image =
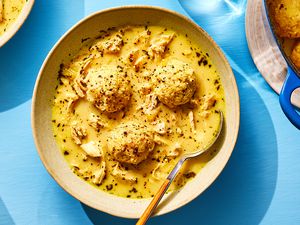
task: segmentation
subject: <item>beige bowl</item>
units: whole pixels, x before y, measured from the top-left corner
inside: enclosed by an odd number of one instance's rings
[[[20,14],[14,23],[9,27],[7,31],[3,33],[4,34],[0,36],[0,48],[10,40],[17,32],[21,27],[27,18],[34,4],[34,0],[27,0]]]
[[[138,218],[149,203],[151,199],[128,199],[108,194],[95,188],[91,185],[76,176],[70,169],[59,149],[53,136],[51,120],[51,102],[53,98],[60,64],[65,57],[66,59],[69,53],[76,53],[82,45],[81,40],[88,37],[97,37],[99,31],[110,27],[136,23],[143,24],[149,23],[164,26],[170,26],[179,31],[184,31],[192,39],[202,46],[203,50],[209,53],[212,60],[217,67],[225,90],[226,100],[226,123],[223,133],[223,140],[220,144],[220,151],[201,171],[192,181],[187,183],[184,188],[179,191],[168,194],[164,197],[164,201],[160,207],[156,212],[156,215],[160,215],[176,209],[191,201],[204,191],[217,177],[223,169],[227,162],[232,152],[235,145],[239,129],[240,115],[239,96],[235,79],[229,64],[220,49],[207,33],[189,19],[175,12],[160,8],[144,6],[129,6],[110,9],[98,12],[88,17],[81,21],[62,37],[53,48],[47,57],[41,69],[37,79],[33,96],[32,109],[32,126],[35,143],[42,161],[50,174],[57,181],[60,186],[73,196],[85,204],[94,208],[113,215],[129,218]]]

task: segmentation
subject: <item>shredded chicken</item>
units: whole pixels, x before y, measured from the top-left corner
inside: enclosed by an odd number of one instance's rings
[[[152,40],[151,41],[150,47],[148,52],[151,58],[161,57],[165,52],[166,48],[170,43],[172,40],[174,36],[174,34],[170,34],[172,35],[161,35],[157,37]]]
[[[214,95],[210,94],[211,95],[207,95],[202,98],[203,102],[203,104],[201,108],[203,110],[209,110],[214,107],[216,103],[216,99]]]
[[[133,64],[134,67],[136,72],[138,72],[147,62],[149,58],[149,56],[144,52],[146,51],[140,51],[139,49],[135,49],[129,54],[128,58],[130,63]]]
[[[158,164],[154,170],[152,172],[152,177],[156,180],[162,180],[167,178],[168,174],[165,172],[163,172],[162,166],[163,168],[162,164]]]
[[[76,171],[84,178],[90,177],[91,175],[91,171],[90,171],[86,168],[82,169],[84,168],[81,168]]]
[[[79,169],[79,164],[78,163],[73,161],[73,162],[70,163],[71,166],[75,169]]]
[[[105,161],[102,161],[101,164],[100,168],[98,169],[93,173],[94,177],[92,181],[95,184],[101,184],[103,181],[106,175],[106,165]]]
[[[60,77],[60,81],[66,86],[68,86],[70,83],[69,79],[65,77]]]
[[[190,105],[194,108],[198,107],[200,104],[201,100],[202,99],[196,98],[190,100]]]
[[[136,61],[139,55],[139,49],[135,49],[133,50],[129,53],[129,54],[128,58],[129,62],[134,64]]]
[[[92,157],[99,157],[103,156],[103,151],[100,145],[94,142],[95,141],[91,141],[85,144],[81,144],[80,147],[84,150],[86,154]]]
[[[158,104],[158,98],[157,96],[153,94],[148,94],[150,95],[147,95],[145,100],[145,104],[143,108],[145,114],[149,114],[152,110],[156,108]]]
[[[183,133],[182,129],[178,127],[176,129],[176,133],[180,135],[184,134]]]
[[[166,155],[169,157],[174,157],[174,158],[180,155],[181,151],[182,151],[182,147],[180,143],[176,142],[173,146],[170,146],[172,147],[168,150]]]
[[[151,93],[152,89],[152,85],[150,83],[146,83],[142,85],[139,91],[141,93],[139,94],[146,95],[147,95]]]
[[[125,26],[118,30],[120,31],[117,31],[123,35],[126,31],[131,31],[133,28],[133,26],[129,25],[127,25]]]
[[[141,73],[142,78],[144,78],[144,80],[151,80],[152,74],[151,72],[146,70],[147,71],[143,71],[143,73]]]
[[[88,72],[89,68],[91,68],[92,63],[93,59],[94,58],[90,58],[88,59],[87,59],[80,72],[80,74],[86,76]]]
[[[189,48],[183,51],[184,56],[185,55],[188,56],[192,54],[192,50]]]
[[[161,109],[162,108],[158,107],[154,109],[150,111],[151,110],[147,111],[144,111],[145,115],[146,113],[147,119],[150,123],[151,122],[154,121],[157,117],[159,113],[161,110]]]
[[[87,160],[87,155],[84,153],[81,154],[82,158],[83,161]]]
[[[64,77],[73,79],[77,76],[78,72],[69,67],[62,66],[61,71],[61,75],[62,73]]]
[[[139,59],[138,57],[134,64],[134,67],[137,72],[139,71],[141,67],[145,65],[147,63],[148,57],[147,55],[142,55],[144,56],[140,56]]]
[[[89,117],[88,122],[90,126],[97,130],[97,131],[106,126],[106,123],[100,118],[101,117],[93,113],[91,113]]]
[[[114,35],[108,40],[102,43],[102,46],[104,50],[104,52],[111,54],[115,54],[119,52],[124,44],[123,41],[122,37],[123,35],[119,32]]]
[[[85,91],[87,90],[86,88],[86,84],[83,78],[79,77],[75,78],[75,79],[73,83],[73,86],[72,86],[75,91],[79,97],[83,98],[85,95]]]
[[[141,44],[145,46],[149,45],[151,32],[148,30],[146,30],[141,33],[140,34],[134,41],[134,44]]]
[[[188,115],[189,116],[189,120],[192,132],[196,133],[195,132],[195,124],[194,115],[193,111],[190,111]]]
[[[174,113],[173,112],[170,116],[171,121],[175,123],[176,124],[177,124],[178,118],[176,114]]]
[[[169,145],[170,144],[168,140],[164,138],[163,138],[159,135],[154,135],[154,142],[159,145]]]
[[[68,102],[67,107],[67,111],[69,111],[69,113],[72,109],[74,105],[79,98],[78,95],[77,95],[73,92],[67,92],[65,95],[66,98],[65,98]]]
[[[123,46],[124,44],[123,39],[123,35],[124,31],[122,28],[121,30],[112,35],[106,39],[105,40],[101,39],[93,45],[90,47],[90,51],[91,51],[94,57],[98,57],[103,56],[103,53],[112,54],[118,54]]]
[[[117,163],[113,168],[112,172],[111,173],[113,176],[120,180],[126,181],[132,183],[136,182],[137,181],[137,177],[133,175],[130,171],[126,171],[122,166],[121,164]]]
[[[150,117],[148,119],[151,121],[153,121],[159,112],[160,109],[156,106],[158,106],[158,97],[156,95],[152,94],[147,94],[145,98],[145,102],[136,108],[136,110],[142,110],[144,114],[145,114]]]
[[[162,134],[162,135],[167,133],[167,131],[166,126],[164,122],[163,122],[156,124],[155,129],[154,129],[156,133],[161,134]]]
[[[83,139],[87,136],[87,132],[85,128],[81,126],[79,126],[77,121],[74,121],[71,126],[71,135],[75,143],[79,145],[81,144]]]
[[[205,118],[204,119],[208,118],[211,113],[211,111],[203,111],[199,113],[201,117]]]

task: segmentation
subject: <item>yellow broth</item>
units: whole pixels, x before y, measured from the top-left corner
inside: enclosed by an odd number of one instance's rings
[[[145,30],[149,30],[152,38],[162,34],[175,34],[164,55],[162,61],[156,62],[150,60],[138,73],[131,65],[126,65],[131,81],[133,91],[130,104],[123,113],[113,113],[108,115],[99,111],[96,107],[84,98],[80,99],[75,105],[71,113],[67,111],[66,93],[73,91],[68,78],[80,73],[86,59],[90,54],[90,48],[96,40],[84,40],[84,45],[77,54],[64,62],[58,77],[58,82],[53,103],[53,110],[52,119],[54,136],[61,151],[73,172],[86,181],[100,190],[123,197],[132,198],[148,198],[154,195],[162,183],[164,178],[171,170],[183,153],[196,151],[210,142],[215,134],[219,124],[219,116],[217,110],[222,110],[225,115],[225,101],[224,92],[218,72],[209,56],[209,52],[203,52],[199,46],[189,39],[185,33],[179,33],[169,28],[157,26],[135,26],[126,30],[123,37],[124,45],[118,54],[104,54],[100,57],[95,59],[92,66],[111,65],[119,65],[120,61],[125,62],[129,54],[135,47],[133,41]],[[105,157],[99,158],[87,157],[83,150],[72,140],[70,124],[72,120],[78,120],[87,127],[87,136],[82,142],[96,141],[101,143],[105,146],[109,145],[108,140],[109,135],[121,124],[131,121],[137,121],[146,123],[150,126],[149,118],[136,108],[145,101],[138,91],[144,83],[142,76],[148,71],[152,71],[160,63],[175,58],[189,64],[193,69],[196,76],[197,88],[194,96],[198,98],[212,94],[217,99],[208,116],[203,116],[201,105],[193,108],[187,105],[171,109],[159,102],[159,112],[155,121],[163,121],[171,131],[166,135],[160,136],[167,144],[157,145],[147,159],[137,165],[124,165],[125,169],[138,178],[134,183],[116,179],[111,173],[116,161]],[[190,180],[216,155],[217,149],[213,149],[202,156],[187,162],[171,186],[170,191],[180,188],[189,180]],[[101,164],[102,159],[106,161],[106,176],[101,185],[92,183],[93,173]],[[90,112],[96,114],[109,125],[100,129],[99,132],[92,128],[87,123]],[[178,157],[166,157],[165,153],[177,142],[181,144],[182,151]],[[95,42],[104,41],[116,32],[117,27],[103,32],[102,36],[98,38]],[[193,110],[195,125],[195,132],[192,131],[188,113]],[[154,178],[152,172],[160,164],[159,172],[161,179]],[[181,129],[182,133],[177,133],[177,128]],[[170,118],[177,118],[176,123]]]
[[[14,22],[15,22],[22,10],[26,2],[26,0],[2,0],[3,2],[2,20],[0,23],[0,36],[9,29]]]

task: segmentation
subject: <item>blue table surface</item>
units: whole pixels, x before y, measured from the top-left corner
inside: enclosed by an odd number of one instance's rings
[[[241,98],[241,123],[238,141],[231,159],[222,173],[209,189],[189,204],[169,214],[151,219],[149,224],[169,224],[176,225],[188,223],[237,225],[274,224],[300,224],[300,162],[300,132],[290,124],[280,109],[277,96],[262,78],[252,61],[247,45],[245,34],[245,0],[183,0],[179,3],[175,0],[115,0],[111,1],[83,0],[37,0],[28,19],[12,40],[0,49],[0,152],[0,224],[51,225],[70,224],[74,225],[91,224],[134,224],[134,220],[122,219],[94,210],[76,200],[59,187],[46,171],[40,160],[33,142],[30,124],[31,98],[36,76],[45,57],[58,38],[78,21],[87,15],[97,10],[120,5],[137,4],[155,5],[168,8],[190,16],[211,35],[222,48],[229,60],[236,76]]]

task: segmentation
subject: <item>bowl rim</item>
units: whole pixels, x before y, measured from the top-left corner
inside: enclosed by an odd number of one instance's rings
[[[0,36],[0,48],[6,44],[20,29],[28,17],[32,9],[35,2],[35,0],[27,0],[24,5],[20,13],[15,21],[8,29],[8,30],[4,32],[2,36]]]
[[[54,45],[46,57],[39,71],[35,84],[32,98],[31,115],[31,124],[34,141],[37,151],[42,162],[47,171],[54,180],[69,194],[81,202],[92,208],[109,214],[115,216],[123,218],[134,219],[139,218],[139,216],[133,216],[122,213],[119,213],[115,210],[98,209],[89,199],[81,197],[78,193],[74,192],[71,188],[66,187],[64,181],[52,171],[51,167],[47,164],[38,141],[37,138],[37,132],[35,121],[35,108],[38,88],[44,69],[52,55],[59,45],[78,27],[88,20],[97,15],[104,13],[126,9],[146,9],[159,11],[173,15],[181,19],[190,24],[207,38],[212,44],[217,52],[218,56],[223,59],[226,68],[228,68],[231,75],[231,79],[236,97],[238,101],[236,103],[236,125],[234,128],[235,132],[232,137],[232,141],[228,147],[230,150],[226,157],[222,161],[222,165],[219,165],[219,170],[212,175],[209,181],[205,183],[204,187],[202,192],[190,195],[189,198],[169,209],[165,210],[161,210],[153,216],[163,215],[176,210],[190,202],[200,195],[202,193],[214,182],[224,169],[227,164],[236,144],[238,136],[240,124],[240,98],[236,81],[234,74],[230,65],[222,50],[221,49],[207,32],[197,24],[189,18],[175,11],[161,7],[145,5],[128,5],[126,6],[121,6],[109,8],[97,11],[82,19],[69,29]]]

